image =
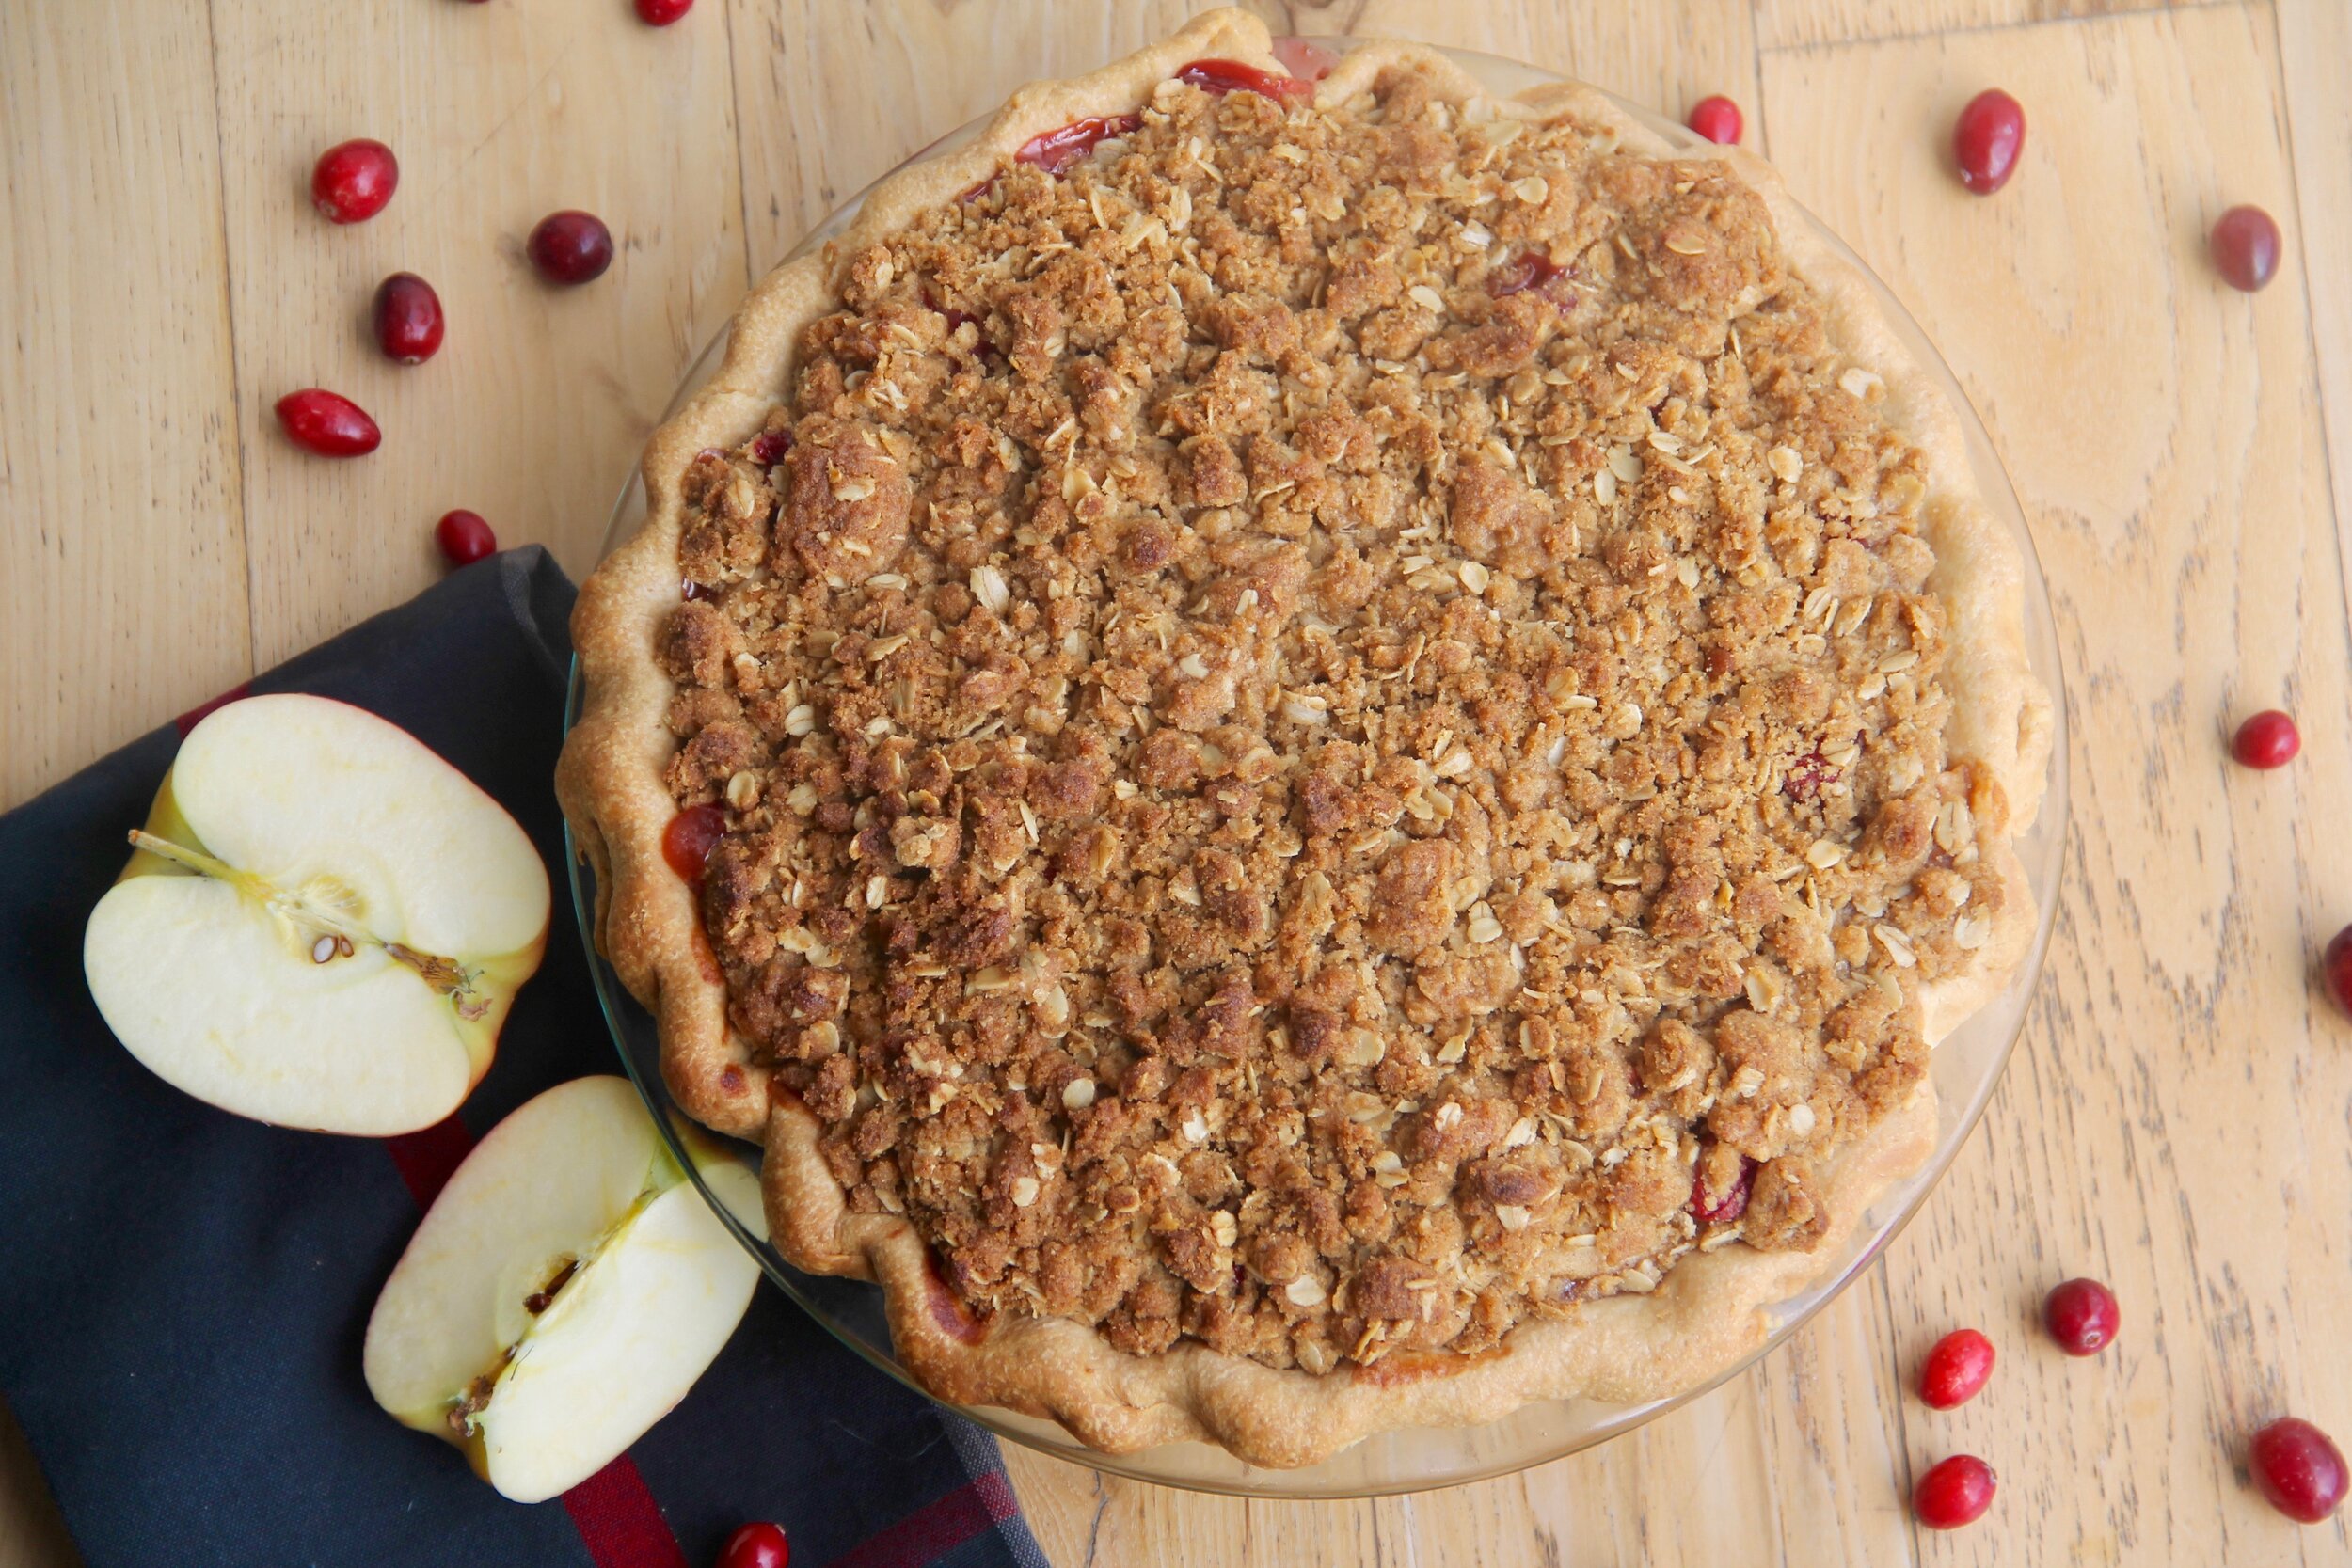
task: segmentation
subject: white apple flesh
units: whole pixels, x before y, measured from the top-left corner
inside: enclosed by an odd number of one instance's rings
[[[759,1269],[671,1156],[635,1091],[624,1079],[602,1075],[565,1083],[532,1100],[491,1131],[449,1180],[384,1287],[368,1326],[363,1354],[366,1380],[378,1403],[403,1422],[457,1444],[480,1474],[506,1497],[528,1503],[557,1495],[599,1470],[675,1405],[716,1356],[748,1307]],[[756,1178],[733,1154],[692,1129],[680,1128],[698,1172],[731,1211],[762,1235]]]
[[[530,839],[500,805],[437,755],[398,727],[342,703],[295,693],[246,698],[201,720],[181,747],[122,877],[94,908],[85,934],[85,974],[106,1023],[138,1060],[177,1087],[221,1108],[267,1122],[346,1133],[386,1135],[427,1127],[452,1113],[488,1069],[508,1006],[543,955],[550,911],[547,873]]]

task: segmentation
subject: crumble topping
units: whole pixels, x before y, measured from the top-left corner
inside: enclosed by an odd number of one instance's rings
[[[682,602],[663,629],[677,803],[724,811],[702,900],[736,1028],[824,1125],[823,1152],[855,1211],[906,1215],[972,1310],[1071,1316],[1137,1354],[1184,1339],[1315,1373],[1406,1349],[1485,1351],[1521,1319],[1656,1285],[1692,1249],[1809,1247],[1822,1233],[1815,1173],[1924,1073],[1918,988],[1970,965],[2005,892],[1979,851],[2007,832],[1998,784],[1944,752],[1946,609],[1930,591],[1921,458],[1877,414],[1878,378],[1835,354],[1805,282],[1786,271],[1763,202],[1719,163],[1636,157],[1573,120],[1546,127],[1442,100],[1399,70],[1336,109],[1166,82],[1118,137],[1046,167],[1021,162],[846,262],[839,309],[811,325],[766,431],[688,469]]]

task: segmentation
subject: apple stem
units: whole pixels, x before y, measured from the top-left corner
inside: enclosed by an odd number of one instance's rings
[[[296,926],[353,945],[363,943],[380,948],[392,959],[412,969],[438,992],[450,998],[462,1017],[476,1020],[487,1010],[487,1001],[472,994],[473,974],[453,959],[418,952],[400,942],[387,941],[251,873],[240,871],[215,857],[135,828],[128,834],[131,846],[199,874],[226,881]]]

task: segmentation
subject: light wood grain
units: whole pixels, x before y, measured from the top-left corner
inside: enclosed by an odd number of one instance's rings
[[[234,390],[219,197],[220,148],[208,40],[200,9],[148,3],[144,15],[0,5],[0,808],[251,673]]]
[[[2076,21],[2139,11],[2185,8],[2210,4],[2234,4],[2236,0],[1756,0],[1756,24],[1760,47],[1771,49],[1937,36],[2029,24]]]
[[[2343,1357],[2352,1031],[2307,982],[2313,944],[2342,916],[2352,855],[2325,820],[2347,780],[2347,627],[2309,329],[2293,280],[2249,297],[2218,284],[2202,242],[2214,214],[2238,199],[2293,214],[2276,42],[2266,9],[2225,8],[1765,56],[1767,101],[1821,106],[1812,119],[1778,126],[1780,158],[1795,187],[1914,304],[1985,413],[2026,504],[2053,586],[2073,697],[2074,829],[2062,927],[2032,1026],[1979,1132],[1886,1270],[1899,1354],[1906,1363],[1950,1323],[1979,1323],[2002,1341],[2004,1363],[1985,1398],[1947,1417],[1896,1403],[1914,1463],[1964,1449],[1994,1462],[2007,1487],[1996,1515],[1942,1548],[1953,1562],[2324,1561],[2345,1549],[2342,1525],[2301,1532],[2246,1494],[2236,1468],[2247,1433],[2282,1410],[2352,1420],[2352,1373]],[[1973,198],[1939,176],[1941,152],[1917,128],[1994,73],[2039,117],[2024,168],[1997,199]],[[2122,1339],[2095,1362],[2069,1362],[2030,1329],[2040,1292],[2075,1273],[2108,1279],[2125,1306]],[[2226,727],[2270,705],[2301,712],[2307,750],[2292,770],[2257,775],[2225,760]]]
[[[429,530],[441,512],[463,505],[487,516],[502,543],[547,542],[575,575],[593,565],[630,453],[652,429],[685,363],[724,322],[745,288],[725,7],[707,5],[670,29],[637,26],[621,7],[543,0],[350,7],[299,0],[242,0],[214,11],[222,80],[267,87],[266,99],[223,119],[224,190],[252,573],[255,657],[264,667],[423,587],[440,573]],[[400,192],[378,218],[340,230],[317,219],[306,199],[310,166],[326,146],[362,134],[391,141],[403,164]],[[359,401],[384,426],[384,446],[368,458],[337,463],[298,452],[276,430],[270,404],[287,390],[323,384]],[[450,322],[446,347],[424,366],[398,367],[377,354],[364,327],[375,283],[396,269],[421,273],[440,292]],[[568,290],[542,283],[523,258],[522,241],[540,215],[564,206],[597,212],[612,226],[618,255],[595,284]]]
[[[2298,1531],[2250,1497],[2236,1464],[2247,1430],[2287,1408],[2350,1434],[2352,1028],[2310,985],[2316,945],[2352,911],[2352,854],[2329,812],[2352,784],[2352,649],[2344,591],[2352,462],[2352,10],[2333,0],[1702,0],[1684,6],[1515,0],[1267,0],[1259,9],[1287,31],[1394,33],[1533,60],[1677,114],[1705,92],[1729,91],[1793,184],[1911,303],[1970,388],[2019,484],[2052,580],[2069,667],[2075,806],[2065,911],[2031,1027],[1983,1128],[1889,1258],[1762,1368],[1617,1443],[1517,1477],[1373,1504],[1276,1505],[1182,1495],[1008,1450],[1031,1521],[1055,1563],[1598,1568],[1618,1563],[2323,1563],[2352,1556],[2343,1526]],[[641,28],[618,0],[320,7],[308,0],[0,7],[0,804],[9,803],[180,708],[430,581],[432,517],[464,504],[585,570],[620,479],[683,367],[760,271],[846,196],[1028,78],[1083,71],[1173,26],[1196,0],[707,0],[675,28]],[[1990,201],[1961,193],[1944,166],[1951,116],[1988,82],[2019,94],[2032,126],[2024,171]],[[400,150],[404,187],[382,218],[337,230],[309,213],[302,182],[322,146],[365,133]],[[360,327],[373,282],[397,267],[431,277],[450,309],[450,345],[424,368],[383,365]],[[341,466],[294,452],[268,416],[281,391],[314,383],[349,391],[384,422],[384,451]],[[540,286],[518,255],[531,222],[565,204],[603,213],[625,245],[608,277],[574,293]],[[1994,1462],[2005,1487],[1993,1518],[1955,1537],[1919,1535],[1904,1502],[1915,1468],[1963,1448]],[[2287,229],[2288,275],[2251,299],[2218,287],[2202,257],[2204,226],[2237,200],[2265,204]],[[2072,1272],[2108,1277],[2124,1299],[2124,1338],[2098,1361],[2065,1361],[2032,1326],[2040,1291]],[[1976,1404],[1934,1416],[1904,1388],[1927,1342],[1962,1322],[1995,1336],[2002,1367]],[[0,1568],[68,1562],[22,1461],[0,1443]],[[2303,716],[2305,756],[2280,776],[2231,769],[2221,741],[2236,716],[2277,704]]]

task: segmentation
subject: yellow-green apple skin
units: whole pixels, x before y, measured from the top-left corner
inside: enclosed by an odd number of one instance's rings
[[[271,1123],[343,1133],[385,1135],[425,1128],[452,1113],[487,1069],[515,992],[536,971],[547,941],[551,899],[545,867],[527,835],[497,802],[405,731],[353,706],[314,696],[254,696],[215,709],[188,735],[154,801],[141,847],[93,911],[85,932],[85,974],[106,1023],[135,1058],[180,1089],[226,1110]]]
[[[718,1354],[748,1307],[759,1269],[669,1153],[635,1090],[622,1078],[597,1075],[557,1085],[518,1108],[480,1142],[443,1188],[382,1291],[367,1329],[362,1364],[371,1393],[398,1420],[458,1445],[479,1474],[505,1496],[528,1503],[557,1495],[603,1467],[676,1404]],[[756,1177],[727,1150],[691,1128],[679,1129],[699,1173],[730,1210],[762,1235]]]

